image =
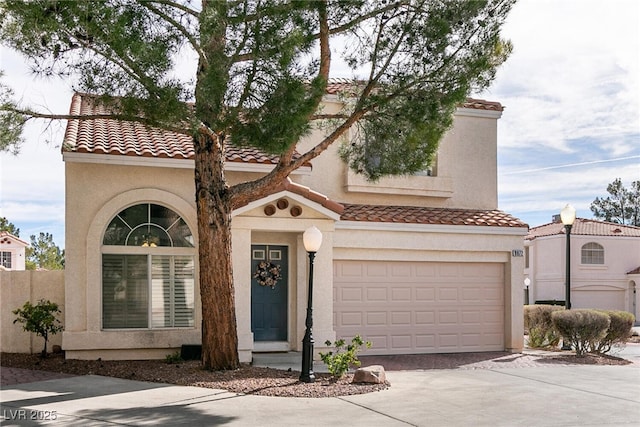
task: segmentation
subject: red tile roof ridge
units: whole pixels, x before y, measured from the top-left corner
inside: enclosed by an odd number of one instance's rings
[[[490,210],[434,207],[408,206],[380,205],[354,204],[344,203],[344,212],[340,220],[349,221],[384,222],[403,223],[449,225],[460,225],[529,228],[527,224],[505,212],[498,210]]]
[[[640,227],[629,225],[625,225],[613,222],[603,221],[592,219],[576,218],[571,230],[572,235],[612,236],[629,237],[640,237]],[[565,226],[560,222],[553,222],[534,227],[530,229],[529,234],[524,238],[527,240],[532,240],[539,237],[543,237],[555,235],[565,234]]]
[[[329,78],[328,81],[326,90],[328,94],[336,94],[340,92],[347,92],[355,86],[359,84],[363,86],[366,82],[359,80],[344,78]],[[495,111],[503,111],[504,108],[500,102],[490,101],[469,97],[461,105],[462,108],[477,109]]]
[[[340,203],[333,201],[326,196],[309,188],[309,187],[294,182],[287,176],[282,182],[278,188],[278,191],[289,191],[304,197],[330,210],[339,214],[342,214],[344,210],[344,206]]]

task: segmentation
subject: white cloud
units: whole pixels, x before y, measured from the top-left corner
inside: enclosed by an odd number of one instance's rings
[[[614,137],[638,134],[640,129],[639,62],[640,42],[639,23],[640,7],[638,2],[622,0],[609,2],[566,0],[561,1],[539,0],[522,0],[516,4],[504,28],[504,35],[514,43],[514,53],[498,73],[496,82],[486,95],[502,102],[506,108],[500,127],[500,146],[529,148],[533,145],[568,152],[577,150],[570,141],[581,138]],[[628,145],[605,144],[604,148],[614,157],[631,151]]]

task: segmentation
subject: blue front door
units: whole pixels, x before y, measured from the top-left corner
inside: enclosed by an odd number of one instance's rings
[[[265,245],[252,245],[252,267],[251,314],[252,330],[255,341],[287,341],[288,297],[288,250],[287,246]]]

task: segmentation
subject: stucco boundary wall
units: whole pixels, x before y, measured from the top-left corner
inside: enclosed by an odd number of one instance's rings
[[[57,303],[62,313],[58,317],[63,325],[65,312],[65,282],[63,269],[54,271],[0,271],[0,348],[1,352],[22,353],[41,353],[44,343],[43,338],[35,334],[23,330],[22,324],[13,322],[17,316],[12,313],[15,309],[20,308],[28,301],[35,305],[41,298]],[[49,337],[47,349],[50,353],[53,345],[62,345],[62,332]]]

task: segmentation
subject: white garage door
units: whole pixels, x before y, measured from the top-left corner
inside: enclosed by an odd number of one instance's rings
[[[593,308],[607,310],[625,310],[625,291],[621,289],[601,290],[603,289],[593,290],[584,289],[584,288],[582,289],[572,290],[571,299],[572,308],[577,309],[588,309]]]
[[[504,351],[504,265],[499,263],[446,263],[359,261],[335,261],[334,266],[334,324],[338,337],[349,340],[358,333],[374,344],[367,354],[403,354],[490,351]]]

